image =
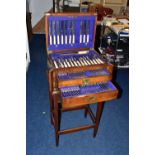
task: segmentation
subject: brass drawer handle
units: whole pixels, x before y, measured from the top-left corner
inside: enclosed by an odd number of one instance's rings
[[[87,85],[90,84],[90,80],[88,79],[82,79],[82,81],[83,85]]]
[[[96,100],[96,96],[92,96],[94,97],[87,97],[86,99],[87,103],[91,103],[90,102],[94,103],[98,100]]]

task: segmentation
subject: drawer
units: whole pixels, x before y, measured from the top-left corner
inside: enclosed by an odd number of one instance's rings
[[[109,81],[107,82],[102,82],[95,84],[97,85],[93,85],[83,86],[81,87],[77,85],[76,86],[72,86],[64,87],[60,88],[62,103],[62,107],[66,108],[68,107],[72,107],[84,105],[91,104],[99,102],[107,101],[111,100],[116,99],[118,95],[118,91],[116,87]]]
[[[58,87],[60,88],[66,86],[83,85],[93,84],[94,82],[94,84],[100,82],[100,81],[104,82],[109,81],[112,79],[112,74],[105,68],[103,69],[93,70],[89,70],[81,72],[65,73],[59,73],[58,76]]]

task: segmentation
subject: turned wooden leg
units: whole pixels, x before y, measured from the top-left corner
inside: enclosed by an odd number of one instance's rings
[[[96,136],[98,129],[99,124],[102,113],[103,109],[103,104],[104,103],[100,102],[98,103],[97,104],[97,108],[96,112],[95,125],[94,130],[93,137],[97,137]]]

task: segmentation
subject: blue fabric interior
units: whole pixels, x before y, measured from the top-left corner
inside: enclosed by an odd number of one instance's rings
[[[81,48],[79,47],[89,48],[93,47],[94,40],[93,42],[94,35],[93,31],[94,33],[95,16],[62,16],[64,17],[56,16],[48,16],[48,29],[49,33],[48,38],[48,49],[51,50],[55,50],[70,49]],[[50,46],[50,41],[49,36],[50,34],[53,38],[54,35],[58,35],[58,33],[60,33],[64,36],[67,35],[67,36],[71,35],[70,30],[70,29],[69,25],[72,20],[74,23],[74,27],[73,27],[75,38],[75,42],[74,44],[70,44],[69,42],[66,44],[62,44],[60,40],[60,44],[55,44],[57,45],[51,44]],[[80,30],[81,23],[80,22],[82,21],[86,21],[88,23],[89,21],[89,29],[88,26],[86,30],[88,30],[87,34],[89,34],[89,42],[87,43],[80,43],[79,41],[80,33],[79,29]],[[62,27],[60,23],[60,27],[57,25],[59,25],[58,22],[65,22],[65,28],[64,26]],[[82,28],[81,35],[84,35],[84,32]],[[50,23],[54,22],[54,27],[50,26],[53,25]],[[58,26],[61,29],[61,31],[58,31]]]
[[[116,88],[112,83],[111,81],[107,81],[107,82],[94,84],[92,85],[78,86],[80,85],[70,86],[60,88],[61,93],[63,97],[67,98],[70,97],[83,95],[88,94],[103,92],[112,91],[116,90]],[[104,86],[103,88],[102,86],[103,84]],[[99,85],[101,84],[101,86]]]
[[[109,75],[110,74],[106,68],[102,69],[94,70],[88,70],[84,72],[79,72],[65,73],[58,73],[58,76],[59,80],[66,80],[80,78],[87,77],[98,76],[96,75],[100,76],[105,75]]]

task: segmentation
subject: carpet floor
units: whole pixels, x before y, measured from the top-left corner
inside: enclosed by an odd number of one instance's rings
[[[47,62],[45,40],[45,35],[38,34],[33,36],[30,45],[30,52],[31,62],[27,73],[26,88],[27,88],[26,93],[27,106],[26,107],[26,124],[27,128],[26,139],[27,147],[26,145],[27,155],[128,155],[129,153],[129,69],[117,69],[115,73],[115,81],[120,89],[121,93],[120,97],[116,100],[105,102],[103,112],[98,131],[96,138],[93,138],[93,131],[92,129],[65,135],[60,136],[59,143],[58,147],[55,146],[55,135],[53,126],[51,126],[50,121],[49,99],[48,94],[48,86],[46,74],[46,68]],[[77,126],[81,124],[85,124],[91,122],[89,118],[90,117],[84,118],[84,111],[80,110],[68,112],[62,114],[62,120],[61,129]],[[96,109],[96,105],[92,105],[93,112]]]

